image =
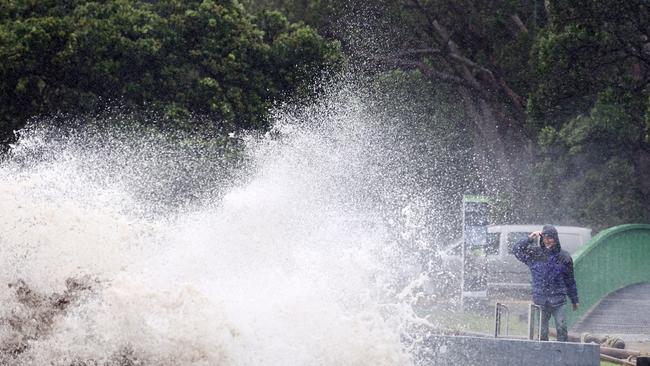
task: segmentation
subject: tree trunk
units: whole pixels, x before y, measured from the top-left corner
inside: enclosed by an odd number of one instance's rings
[[[642,206],[644,209],[645,218],[650,220],[650,151],[642,148],[637,151],[634,161],[635,163],[636,172],[639,178],[639,186],[641,193],[643,201]]]
[[[460,92],[463,99],[463,103],[466,114],[473,124],[472,135],[473,149],[479,171],[482,178],[482,182],[488,191],[497,193],[503,190],[508,191],[513,190],[514,171],[507,149],[511,146],[511,142],[504,139],[499,132],[498,127],[500,123],[492,106],[480,97],[474,97],[467,88],[461,87]]]

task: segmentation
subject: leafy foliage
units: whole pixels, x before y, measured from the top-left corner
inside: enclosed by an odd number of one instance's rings
[[[212,127],[226,130],[264,128],[267,110],[273,102],[287,94],[307,90],[304,86],[326,71],[340,66],[341,56],[337,42],[327,42],[309,27],[290,23],[279,13],[267,14],[259,18],[252,17],[237,1],[132,1],[120,0],[108,2],[76,1],[59,2],[53,1],[25,1],[2,2],[0,6],[0,59],[5,60],[0,66],[0,89],[2,96],[0,107],[0,137],[6,139],[12,130],[20,128],[30,116],[58,112],[93,112],[112,101],[161,111],[170,118],[181,120],[191,114],[205,115],[218,122]]]
[[[474,148],[483,158],[482,164],[491,166],[479,176],[490,175],[496,181],[508,174],[498,168],[503,165],[513,172],[513,183],[496,189],[500,214],[507,221],[553,222],[591,226],[597,229],[625,222],[643,222],[650,219],[650,44],[650,5],[644,0],[560,0],[523,2],[506,0],[483,2],[471,0],[381,0],[381,6],[370,6],[371,22],[390,24],[384,43],[370,58],[378,61],[379,70],[418,70],[422,78],[450,88],[450,95],[455,95],[465,111],[466,118],[475,124],[465,131],[474,138]],[[292,11],[292,19],[315,24],[320,29],[336,22],[336,9],[355,9],[359,4],[355,1],[325,0],[266,0],[259,3]],[[310,9],[321,9],[322,18],[315,21]],[[494,154],[501,146],[505,147],[505,154]],[[428,123],[436,123],[432,117]]]
[[[379,85],[406,88],[408,97],[401,96],[399,107],[420,111],[416,122],[459,157],[437,165],[454,166],[464,189],[487,189],[498,196],[498,210],[506,222],[533,221],[592,226],[597,229],[621,223],[650,221],[650,6],[646,0],[536,0],[529,2],[506,0],[484,2],[473,0],[382,0],[371,3],[359,0],[235,0],[83,1],[22,1],[0,2],[0,137],[5,139],[30,116],[65,111],[93,112],[112,100],[159,110],[177,122],[194,113],[209,116],[203,127],[230,130],[266,127],[264,118],[272,102],[293,95],[306,95],[324,70],[338,70],[343,52],[373,72]],[[440,109],[430,108],[437,103],[455,111],[440,118]],[[466,166],[471,151],[474,155],[473,172]],[[471,146],[459,143],[469,138]]]
[[[563,205],[544,205],[545,209],[555,211],[554,217],[600,228],[628,222],[643,222],[649,219],[650,187],[647,182],[650,169],[647,116],[650,75],[650,56],[648,40],[650,33],[650,10],[647,3],[639,1],[554,1],[550,3],[550,24],[537,39],[533,51],[532,66],[537,78],[536,85],[528,100],[528,124],[539,130],[539,161],[536,165],[537,176],[543,183],[540,188],[544,196],[558,199]]]

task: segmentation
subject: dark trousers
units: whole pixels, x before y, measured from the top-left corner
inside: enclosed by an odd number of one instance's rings
[[[564,309],[564,304],[554,306],[552,305],[541,305],[541,329],[540,340],[547,341],[549,333],[549,321],[552,316],[554,318],[557,332],[557,341],[563,342],[567,342],[568,338],[568,334],[565,314]]]

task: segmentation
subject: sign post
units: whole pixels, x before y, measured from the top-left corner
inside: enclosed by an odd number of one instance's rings
[[[461,286],[461,302],[463,310],[472,310],[483,306],[487,304],[487,259],[485,249],[487,245],[488,205],[488,198],[484,196],[471,196],[467,195],[463,197],[463,248],[462,252],[463,266]]]

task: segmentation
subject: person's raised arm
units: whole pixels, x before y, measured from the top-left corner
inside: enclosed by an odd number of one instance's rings
[[[522,262],[529,265],[532,255],[532,251],[530,245],[534,243],[539,236],[540,238],[541,232],[539,231],[529,233],[528,237],[520,239],[513,247],[512,252],[515,257]]]

